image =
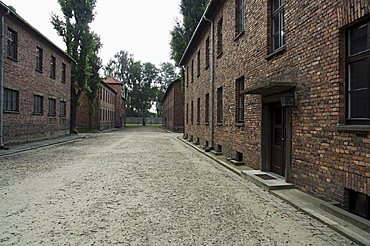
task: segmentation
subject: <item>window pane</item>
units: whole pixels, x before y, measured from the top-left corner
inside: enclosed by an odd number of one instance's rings
[[[368,40],[367,38],[368,34],[367,32],[368,28],[368,24],[361,26],[350,31],[350,36],[349,40],[350,46],[349,45],[350,50],[349,52],[351,56],[352,55],[368,49]]]
[[[282,141],[282,129],[280,128],[274,128],[274,144],[280,146]]]
[[[355,62],[348,65],[349,77],[349,90],[351,91],[353,90],[366,88],[368,87],[369,73],[369,64],[368,59],[364,59]]]
[[[276,125],[281,125],[282,123],[282,109],[281,107],[277,107],[273,110],[275,110],[274,114],[275,118],[274,123]]]
[[[368,94],[368,90],[364,89],[366,90],[361,90],[353,91],[348,93],[349,99],[349,110],[350,110],[349,114],[349,118],[369,118],[369,104],[368,106],[369,101]]]
[[[272,8],[273,12],[277,10],[280,6],[280,0],[272,0]]]

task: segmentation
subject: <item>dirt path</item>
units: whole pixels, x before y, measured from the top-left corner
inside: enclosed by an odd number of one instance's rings
[[[174,135],[155,128],[134,128],[121,131],[93,135],[76,143],[45,148],[27,152],[14,156],[0,159],[0,245],[194,245],[354,245],[348,240],[266,192],[221,167],[176,139]]]

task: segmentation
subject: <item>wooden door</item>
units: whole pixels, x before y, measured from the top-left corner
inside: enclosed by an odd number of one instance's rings
[[[285,142],[285,126],[284,111],[283,107],[279,104],[272,104],[271,107],[271,164],[271,171],[276,173],[282,176],[285,176],[285,152],[284,148]]]

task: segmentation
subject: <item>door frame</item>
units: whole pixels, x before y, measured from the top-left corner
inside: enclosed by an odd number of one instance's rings
[[[272,105],[277,103],[281,103],[284,97],[289,97],[293,96],[292,92],[285,93],[271,96],[266,96],[262,97],[262,120],[261,135],[262,139],[261,144],[262,161],[261,170],[264,171],[271,171],[271,160],[272,138]],[[291,146],[292,138],[292,107],[290,106],[282,105],[283,113],[283,117],[285,121],[285,139],[283,149],[284,149],[283,158],[283,164],[285,171],[283,176],[288,183],[291,179],[291,154],[292,150]]]

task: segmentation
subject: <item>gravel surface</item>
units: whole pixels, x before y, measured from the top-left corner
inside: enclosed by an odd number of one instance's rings
[[[88,138],[74,143],[43,148],[0,159],[0,245],[194,245],[355,245],[347,239],[275,197],[227,170],[185,144],[176,139],[176,134],[167,133],[157,128],[141,127],[99,134],[91,134]]]

